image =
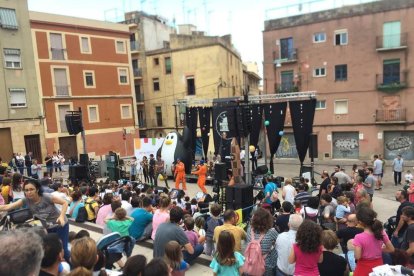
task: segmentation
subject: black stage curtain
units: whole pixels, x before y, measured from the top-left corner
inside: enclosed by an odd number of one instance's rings
[[[250,145],[257,147],[259,139],[260,132],[262,127],[262,120],[263,110],[262,105],[252,105],[251,109],[252,111],[252,120],[251,124],[250,141]]]
[[[269,168],[272,174],[274,173],[273,158],[277,150],[281,140],[281,136],[278,133],[284,129],[284,125],[286,114],[287,102],[279,102],[281,103],[265,104],[264,107],[265,120],[270,122],[266,127],[268,140],[269,141],[270,155],[271,153],[270,159]]]
[[[199,109],[198,107],[199,122],[200,120],[201,135],[203,147],[204,155],[206,159],[207,157],[209,142],[210,125],[211,121],[211,108],[201,107]]]
[[[193,107],[188,108],[187,106],[186,111],[186,125],[190,131],[191,137],[191,147],[193,155],[193,161],[195,157],[196,144],[197,126],[197,108]]]
[[[235,108],[237,108],[235,104],[229,103],[225,105],[217,105],[212,107],[213,115],[213,134],[215,149],[215,153],[219,153],[223,161],[226,156],[230,155],[230,148],[231,138],[237,137],[237,131],[236,124],[237,126],[236,117],[236,112]],[[226,139],[222,138],[223,133],[226,133]]]
[[[310,141],[310,134],[312,133],[316,104],[316,99],[310,99],[312,100],[292,101],[289,104],[295,141],[299,158],[302,165],[306,156]]]

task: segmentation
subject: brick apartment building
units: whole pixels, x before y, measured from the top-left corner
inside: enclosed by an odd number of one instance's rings
[[[45,115],[45,131],[46,147],[48,152],[59,149],[68,157],[75,156],[83,151],[81,135],[74,136],[68,134],[65,119],[68,110],[76,110],[80,107],[83,112],[83,123],[86,134],[86,147],[90,156],[100,156],[112,151],[118,152],[123,156],[133,155],[133,138],[139,137],[136,120],[136,105],[133,90],[133,77],[130,66],[131,62],[128,26],[120,24],[35,12],[30,12],[30,20],[36,64],[37,79],[39,86],[42,107]]]
[[[317,90],[317,107],[314,124],[314,131],[318,136],[319,159],[369,159],[374,154],[383,154],[386,159],[393,159],[399,153],[407,160],[414,160],[414,108],[410,107],[414,100],[414,71],[412,67],[414,63],[414,56],[411,52],[414,42],[414,0],[395,0],[391,1],[380,1],[359,5],[349,6],[285,18],[266,21],[263,34],[264,52],[264,93],[278,93]],[[279,157],[294,158],[296,155],[292,131],[288,121],[278,153]]]

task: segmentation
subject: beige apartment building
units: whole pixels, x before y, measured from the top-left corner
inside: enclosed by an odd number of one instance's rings
[[[39,159],[45,156],[45,143],[43,127],[44,114],[41,108],[36,78],[35,64],[30,25],[27,0],[12,1],[0,0],[0,61],[1,63],[0,70],[0,157],[6,162],[11,159],[13,152],[18,153],[33,152],[33,157]]]
[[[261,77],[259,76],[258,67],[256,62],[243,62],[242,69],[243,67],[243,92],[248,94],[249,95],[260,95],[262,92],[260,87],[260,83]]]
[[[171,34],[168,47],[152,51],[146,51],[146,57],[147,75],[146,80],[149,86],[144,92],[146,121],[147,128],[146,137],[163,137],[167,133],[182,126],[185,110],[175,105],[177,100],[194,98],[201,99],[208,99],[240,96],[243,92],[243,74],[241,56],[233,46],[229,35],[220,37],[205,36],[203,32],[197,32],[194,25],[179,25],[179,34]]]
[[[375,154],[383,154],[386,159],[393,159],[397,154],[401,154],[405,160],[414,160],[414,110],[411,106],[414,101],[414,56],[410,47],[414,47],[414,0],[394,0],[392,1],[379,1],[279,19],[265,21],[265,29],[263,33],[264,51],[264,92],[269,93],[279,93],[299,91],[317,91],[317,107],[313,129],[318,136],[319,159],[370,159]],[[286,125],[285,134],[278,152],[278,157],[296,158],[291,127]]]

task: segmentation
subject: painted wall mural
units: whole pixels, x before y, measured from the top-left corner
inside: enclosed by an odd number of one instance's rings
[[[338,159],[359,159],[359,132],[334,132],[332,135],[332,152],[333,158]]]
[[[286,133],[281,137],[281,141],[280,144],[276,153],[276,157],[279,158],[298,158],[298,154],[297,152],[296,145],[293,133]]]
[[[408,160],[414,160],[414,131],[410,131],[402,132],[398,131],[394,132],[393,130],[389,132],[384,132],[384,155],[385,159],[389,159],[391,160],[395,158],[399,154],[401,154],[403,159]]]

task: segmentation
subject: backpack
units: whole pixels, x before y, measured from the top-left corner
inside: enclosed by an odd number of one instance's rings
[[[86,210],[86,206],[88,206],[88,207],[91,212],[92,215],[93,213],[93,217],[92,220],[96,218],[96,215],[94,210],[92,206],[92,205],[97,202],[94,200],[92,200],[88,202],[88,199],[90,198],[86,199],[84,203],[85,207],[85,212]],[[87,221],[88,219],[88,214],[87,216]]]
[[[88,214],[86,210],[85,206],[83,206],[78,209],[78,213],[76,218],[75,221],[81,223],[86,222],[88,218]]]
[[[256,276],[262,276],[265,272],[265,260],[267,256],[262,254],[261,244],[260,244],[264,236],[262,233],[257,241],[255,238],[254,232],[252,227],[250,227],[251,233],[251,240],[247,246],[244,254],[245,258],[245,262],[243,266],[243,272],[249,275]]]
[[[318,213],[313,215],[309,215],[306,211],[306,206],[302,209],[304,209],[305,217],[305,219],[311,220],[312,221],[316,223],[317,223],[317,221]]]

